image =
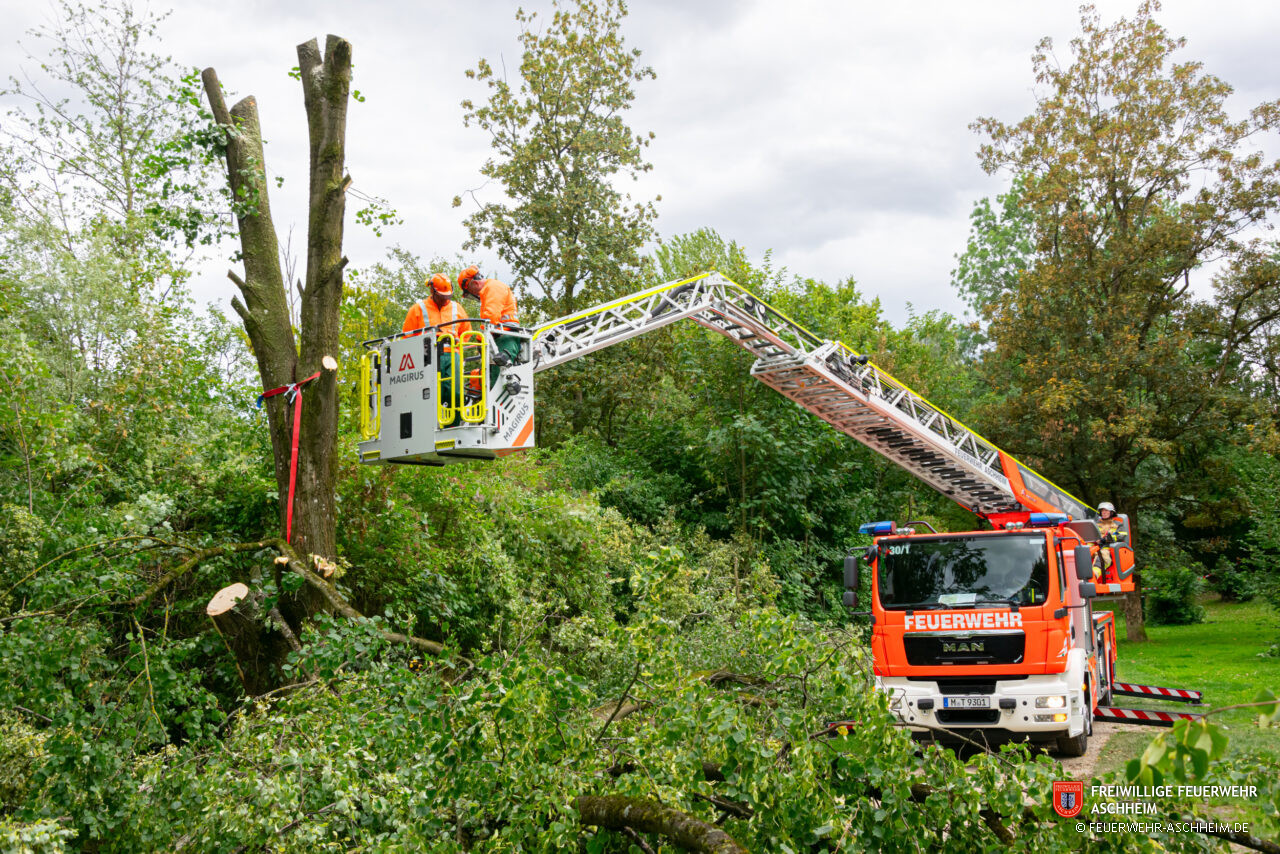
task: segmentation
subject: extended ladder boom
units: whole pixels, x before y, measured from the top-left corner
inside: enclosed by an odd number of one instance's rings
[[[741,287],[715,272],[690,279],[661,285],[540,325],[533,330],[533,369],[536,373],[686,318],[727,337],[757,358],[750,374],[836,428],[893,461],[945,495],[983,517],[1030,511],[1065,512],[1077,520],[1090,517],[1086,505],[1018,462],[839,341],[824,341]]]

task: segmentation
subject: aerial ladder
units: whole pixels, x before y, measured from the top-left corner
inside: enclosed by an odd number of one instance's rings
[[[751,375],[835,428],[892,461],[999,530],[1020,529],[1034,521],[1067,526],[1061,532],[1088,544],[1095,555],[1102,549],[1089,506],[1005,452],[840,341],[824,340],[720,273],[712,272],[642,290],[526,329],[500,328],[472,318],[476,331],[457,337],[445,326],[368,341],[361,361],[361,462],[442,465],[504,456],[534,447],[534,375],[586,355],[687,319],[727,338],[754,356]],[[1106,681],[1097,693],[1199,702],[1199,693],[1114,682],[1114,623],[1110,614],[1089,611],[1105,659],[1097,668]],[[1094,579],[1094,595],[1116,595],[1133,590],[1133,558],[1127,517],[1120,516],[1126,538],[1111,549],[1105,577]],[[1168,724],[1185,715],[1118,710],[1103,705],[1094,697],[1095,717]],[[498,333],[520,340],[520,356],[514,364],[494,370],[489,359]],[[447,343],[463,355],[440,371],[440,351]]]

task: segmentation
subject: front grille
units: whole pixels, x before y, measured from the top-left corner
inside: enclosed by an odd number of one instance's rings
[[[994,694],[996,680],[967,680],[937,679],[941,693],[952,695],[971,695],[980,694],[989,695]]]
[[[908,633],[902,638],[908,665],[923,666],[942,664],[1015,664],[1023,661],[1025,649],[1025,636],[1024,632],[990,633],[970,633],[942,634]]]
[[[998,722],[1000,718],[1000,712],[996,710],[962,709],[941,709],[936,712],[936,719],[943,724],[990,724]]]
[[[917,677],[907,677],[910,682],[936,683],[940,692],[945,695],[994,695],[997,681],[1013,681],[1026,679],[1026,675],[1002,675],[998,678],[983,679],[970,676],[956,677],[937,676]]]

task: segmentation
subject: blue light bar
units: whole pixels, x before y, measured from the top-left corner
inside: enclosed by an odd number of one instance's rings
[[[890,535],[896,533],[897,529],[896,522],[890,520],[871,523],[862,524],[859,529],[859,534],[868,534],[876,536]]]
[[[1055,513],[1030,513],[1028,520],[1028,527],[1053,527],[1067,522],[1069,517],[1065,514]]]

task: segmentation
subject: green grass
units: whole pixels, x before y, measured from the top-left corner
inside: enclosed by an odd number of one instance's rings
[[[1127,682],[1202,690],[1205,707],[1125,697],[1114,698],[1114,705],[1136,708],[1200,712],[1224,706],[1252,702],[1260,689],[1268,688],[1280,696],[1280,658],[1261,658],[1257,655],[1280,638],[1280,617],[1262,601],[1228,604],[1215,598],[1203,602],[1207,614],[1204,623],[1182,626],[1147,625],[1148,643],[1126,642],[1122,609],[1116,604],[1118,647],[1117,680]],[[1227,729],[1232,754],[1252,753],[1269,756],[1280,765],[1280,729],[1259,730],[1251,709],[1226,711],[1213,717]],[[1127,761],[1136,757],[1159,729],[1148,732],[1118,732],[1101,751],[1096,773],[1100,774],[1123,767]]]

